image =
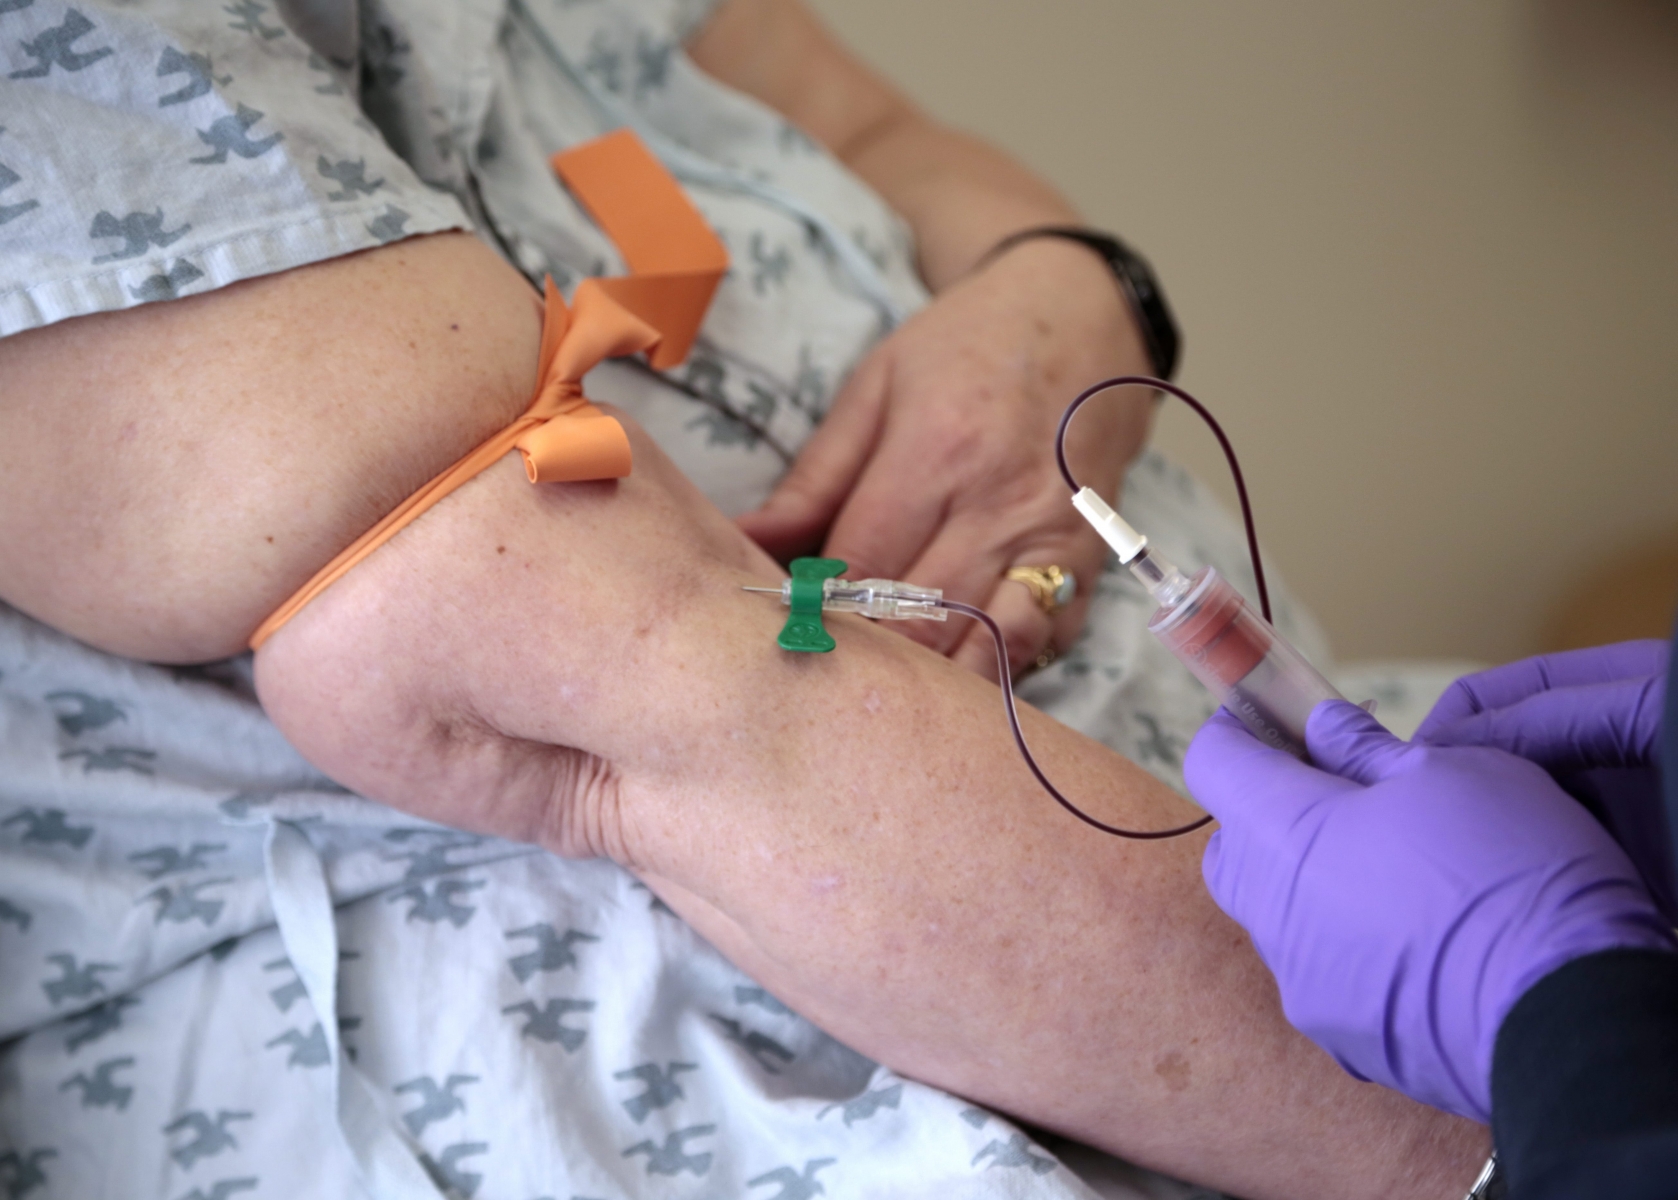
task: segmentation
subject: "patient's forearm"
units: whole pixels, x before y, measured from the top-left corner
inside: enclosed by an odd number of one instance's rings
[[[1218,914],[1199,885],[1199,838],[1164,844],[1121,843],[1083,829],[1037,789],[1006,736],[996,689],[924,650],[856,619],[833,620],[840,648],[828,656],[787,655],[773,644],[784,611],[737,588],[775,572],[638,439],[636,474],[618,486],[533,490],[511,462],[479,478],[334,587],[266,647],[257,664],[264,701],[302,750],[353,787],[436,818],[541,841],[563,854],[610,853],[637,871],[747,971],[843,1039],[909,1073],[1155,1164],[1253,1196],[1447,1196],[1470,1177],[1484,1134],[1347,1076],[1285,1025],[1271,984],[1241,933]],[[1027,714],[1028,734],[1060,784],[1115,820],[1152,828],[1182,820],[1187,806],[1127,761],[1037,714]]]
[[[934,121],[835,39],[799,0],[726,0],[686,47],[696,64],[720,80],[769,104],[817,139],[874,188],[906,219],[915,234],[922,277],[937,292],[966,275],[1003,236],[1030,226],[1079,223],[1078,214],[1057,190],[988,143]],[[1066,256],[1071,269],[1101,275],[1102,265],[1086,253]]]
[[[823,144],[886,199],[915,232],[922,277],[936,293],[967,274],[1004,235],[1037,225],[1078,225],[1079,217],[1063,195],[993,146],[935,122],[843,46],[799,0],[727,0],[688,45],[688,53],[703,70],[773,107]],[[1079,269],[1101,272],[1100,261],[1090,257]]]

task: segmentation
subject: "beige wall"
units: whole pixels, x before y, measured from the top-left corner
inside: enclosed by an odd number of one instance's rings
[[[939,117],[991,138],[1061,185],[1095,225],[1114,229],[1153,259],[1186,330],[1185,383],[1222,415],[1244,460],[1271,558],[1323,617],[1342,656],[1418,654],[1507,658],[1536,649],[1547,618],[1572,583],[1601,562],[1678,528],[1678,4],[1653,0],[1271,0],[1236,3],[1099,0],[812,0],[834,29]],[[1226,486],[1215,448],[1184,413],[1168,413],[1157,441],[1217,486]]]

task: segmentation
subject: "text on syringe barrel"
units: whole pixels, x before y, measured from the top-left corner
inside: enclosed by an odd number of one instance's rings
[[[1306,721],[1312,709],[1323,700],[1341,698],[1338,692],[1240,596],[1214,568],[1206,568],[1194,576],[1189,589],[1177,602],[1159,609],[1149,621],[1149,630],[1236,716],[1261,740],[1304,758]]]

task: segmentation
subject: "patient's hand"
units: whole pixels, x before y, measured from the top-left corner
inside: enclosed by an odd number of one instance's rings
[[[882,343],[856,370],[792,468],[762,508],[739,518],[743,528],[780,559],[820,550],[850,563],[849,576],[902,578],[943,589],[948,597],[984,607],[998,619],[1008,638],[1010,663],[1019,670],[1049,646],[1069,647],[1081,628],[1106,549],[1073,508],[1053,457],[1054,433],[1065,406],[1085,385],[1143,366],[1139,342],[1114,281],[1098,258],[1076,244],[1043,240],[1020,245],[951,287]],[[1081,481],[1111,497],[1147,432],[1147,407],[1130,395],[1087,408],[1070,439],[1071,460]],[[909,623],[901,631],[989,678],[996,675],[995,651],[986,630],[966,622]],[[1002,579],[1010,566],[1059,564],[1082,585],[1074,601],[1051,621],[1022,585]]]
[[[885,341],[855,372],[786,478],[760,510],[740,518],[743,527],[781,559],[816,550],[848,560],[852,576],[889,576],[943,588],[949,597],[988,608],[1004,629],[1016,671],[1039,657],[1051,644],[1065,650],[1079,633],[1104,552],[1096,536],[1083,527],[1053,466],[1052,435],[1063,408],[1083,387],[1118,374],[1151,373],[1138,331],[1106,266],[1087,247],[1033,239],[975,270],[1003,236],[1029,227],[1078,224],[1081,218],[1055,190],[993,147],[934,122],[842,46],[798,0],[729,0],[718,6],[687,47],[699,67],[771,106],[816,139],[879,192],[915,234],[919,271],[937,299]],[[1075,459],[1081,478],[1110,497],[1143,441],[1152,409],[1146,395],[1113,395],[1080,420]],[[901,631],[986,676],[995,675],[994,649],[982,628],[912,622]],[[1008,567],[1056,564],[1076,575],[1086,595],[1051,621],[1020,584],[1001,582]]]

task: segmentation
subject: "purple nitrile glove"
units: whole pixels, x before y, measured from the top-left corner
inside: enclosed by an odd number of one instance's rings
[[[1640,640],[1525,659],[1460,678],[1448,688],[1416,732],[1415,738],[1435,744],[1494,745],[1556,771],[1600,767],[1647,767],[1657,758],[1670,645],[1662,640]]]
[[[1519,661],[1459,679],[1446,692],[1417,731],[1414,739],[1436,745],[1479,745],[1499,748],[1532,760],[1551,772],[1563,788],[1597,813],[1636,864],[1665,916],[1678,921],[1678,890],[1661,789],[1659,752],[1670,647],[1665,641],[1647,640],[1574,651]]]
[[[1223,824],[1207,846],[1202,870],[1214,900],[1246,929],[1277,980],[1286,1017],[1356,1077],[1382,1083],[1429,1104],[1483,1121],[1489,1118],[1490,1065],[1497,1029],[1514,1002],[1541,977],[1576,957],[1614,947],[1678,949],[1672,929],[1661,919],[1631,862],[1599,824],[1535,764],[1494,749],[1423,746],[1399,741],[1359,708],[1342,700],[1319,704],[1307,723],[1307,746],[1315,767],[1262,744],[1222,710],[1202,728],[1189,748],[1184,770],[1190,791]]]

